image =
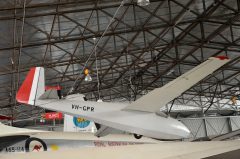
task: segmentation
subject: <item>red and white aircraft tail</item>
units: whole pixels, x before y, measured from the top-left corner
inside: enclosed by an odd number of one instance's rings
[[[226,57],[222,56],[210,57],[209,59],[193,69],[187,72],[171,82],[160,88],[157,88],[130,104],[103,102],[82,101],[82,99],[72,98],[67,97],[64,99],[59,100],[57,97],[56,91],[48,90],[45,93],[44,68],[40,67],[32,68],[26,78],[19,90],[16,97],[18,102],[26,104],[35,105],[43,108],[57,111],[91,120],[105,126],[105,127],[99,129],[98,134],[104,134],[103,131],[107,130],[106,127],[118,129],[132,133],[160,139],[179,139],[188,137],[190,131],[182,123],[175,119],[159,116],[159,110],[169,102],[180,95],[201,80],[231,60]]]
[[[19,103],[22,103],[31,105],[35,105],[35,100],[39,98],[41,95],[45,93],[45,81],[44,68],[40,67],[33,67],[35,68],[31,68],[26,78],[17,93],[16,98]]]

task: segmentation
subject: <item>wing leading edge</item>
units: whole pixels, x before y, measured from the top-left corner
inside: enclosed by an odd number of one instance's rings
[[[137,100],[126,107],[125,106],[124,110],[133,110],[149,112],[158,112],[160,108],[164,106],[171,101],[182,94],[184,92],[200,81],[207,76],[212,73],[219,68],[230,61],[231,60],[224,56],[219,56],[217,57],[211,57],[206,61],[189,71],[180,76],[179,77],[160,88],[157,88]]]

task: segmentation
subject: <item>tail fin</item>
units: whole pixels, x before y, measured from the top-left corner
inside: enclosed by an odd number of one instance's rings
[[[44,68],[40,67],[33,67],[35,68],[31,68],[27,76],[17,93],[16,98],[19,103],[21,103],[33,105],[35,104],[35,100],[39,98],[45,91],[45,81]]]

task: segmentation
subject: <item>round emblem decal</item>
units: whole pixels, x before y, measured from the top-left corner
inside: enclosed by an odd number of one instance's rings
[[[26,152],[36,152],[43,151],[47,151],[47,147],[46,143],[42,140],[38,138],[32,137],[28,139],[27,139],[25,144],[25,148]]]
[[[82,118],[73,117],[73,122],[76,127],[83,128],[87,128],[85,127],[89,126],[90,122],[89,120],[86,120]]]

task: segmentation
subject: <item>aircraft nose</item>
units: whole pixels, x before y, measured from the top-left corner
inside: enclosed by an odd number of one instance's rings
[[[180,136],[183,138],[189,138],[190,136],[191,131],[190,133],[190,131],[182,122],[178,121],[179,123],[178,130],[180,131],[178,131]]]
[[[168,122],[172,124],[168,124],[171,126],[171,131],[170,133],[176,137],[176,139],[190,138],[188,137],[190,137],[190,133],[191,133],[189,129],[181,122],[176,119],[171,118],[167,119],[171,122]]]

